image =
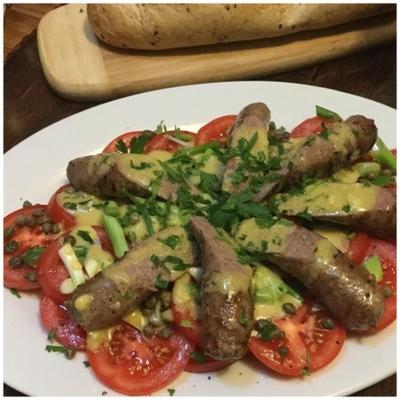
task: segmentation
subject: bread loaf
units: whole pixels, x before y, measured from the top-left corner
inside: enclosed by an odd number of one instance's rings
[[[344,23],[382,13],[394,11],[394,5],[376,4],[89,4],[87,8],[89,21],[95,34],[106,43],[117,47],[148,50],[157,50],[205,45],[259,39],[287,35],[300,31],[318,29]]]

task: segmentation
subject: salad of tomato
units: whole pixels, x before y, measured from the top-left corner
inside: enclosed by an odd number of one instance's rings
[[[158,275],[155,287],[143,302],[117,323],[102,329],[85,330],[82,322],[70,310],[87,308],[93,300],[87,293],[77,299],[72,295],[82,284],[95,282],[112,263],[120,263],[126,253],[141,252],[140,242],[167,227],[186,225],[191,215],[180,215],[175,208],[194,204],[185,192],[177,192],[176,205],[164,202],[151,193],[147,199],[131,195],[128,200],[104,199],[81,192],[68,183],[60,187],[52,194],[47,205],[27,203],[4,218],[3,274],[5,287],[17,291],[34,291],[38,296],[38,307],[41,324],[48,333],[48,351],[58,351],[71,358],[78,352],[84,352],[93,373],[108,388],[126,395],[147,395],[167,387],[183,372],[202,374],[227,369],[234,361],[213,358],[205,351],[203,329],[208,322],[201,313],[202,271],[169,254],[164,260],[151,258],[152,264],[170,262],[176,267],[174,279],[169,281]],[[307,375],[323,368],[334,360],[342,349],[349,333],[339,320],[303,287],[300,296],[285,276],[270,274],[263,292],[257,292],[253,281],[251,294],[258,307],[248,343],[249,355],[261,362],[266,372],[294,378]],[[237,114],[217,117],[201,127],[196,133],[178,129],[168,130],[162,125],[155,130],[139,130],[122,133],[109,142],[102,153],[155,154],[167,152],[167,157],[181,157],[193,161],[190,184],[214,194],[216,182],[213,171],[219,167],[216,153],[226,151],[230,131],[236,126]],[[346,256],[358,268],[367,268],[385,294],[384,312],[378,323],[365,334],[377,334],[396,320],[396,240],[381,240],[361,231],[351,232],[347,229],[345,233],[349,243]],[[227,197],[227,201],[208,218],[222,231],[227,220],[240,221],[235,212],[242,218],[255,217],[262,222],[266,211],[258,204],[247,204],[247,200]],[[317,116],[308,118],[292,129],[288,139],[294,141],[320,134],[341,117],[325,109],[317,108]],[[242,263],[257,267],[264,258],[250,260],[245,248],[235,249]],[[174,250],[179,244],[180,237],[174,235],[159,241]],[[395,192],[396,187],[393,176],[382,185]],[[175,184],[179,177],[166,167],[166,173]],[[124,238],[122,248],[115,238],[115,230]],[[235,177],[239,186],[247,178],[237,173]],[[250,149],[245,142],[246,162],[250,163]],[[242,315],[237,323],[243,326],[249,322]],[[147,162],[143,162],[131,169],[145,169]],[[284,302],[283,298],[296,299],[296,304]],[[121,273],[116,277],[126,283],[126,275]],[[275,138],[270,144],[281,150]],[[204,155],[198,158],[198,149],[204,150]],[[120,305],[118,301],[111,304],[117,310]],[[114,300],[106,297],[101,300],[105,303]],[[199,195],[194,201],[203,204]],[[136,295],[125,291],[127,297]],[[211,201],[209,195],[204,204]]]

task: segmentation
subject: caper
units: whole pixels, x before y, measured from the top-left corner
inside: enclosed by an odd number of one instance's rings
[[[282,359],[286,357],[289,351],[288,347],[282,346],[278,349],[278,352]]]
[[[68,187],[64,189],[64,192],[67,194],[72,194],[76,193],[76,191],[74,187]]]
[[[162,325],[163,322],[159,313],[153,312],[150,316],[149,320],[150,324],[155,325],[153,326],[158,326]]]
[[[139,216],[135,214],[131,214],[129,218],[130,220],[130,224],[134,225],[135,224],[139,222],[140,218]]]
[[[282,306],[283,309],[286,314],[290,315],[294,315],[296,313],[296,309],[292,303],[284,303]]]
[[[255,322],[255,329],[260,332],[265,327],[269,324],[268,320],[262,319],[260,319]]]
[[[64,238],[64,244],[68,243],[72,246],[74,246],[76,243],[76,238],[74,236],[70,235],[66,235]]]
[[[385,298],[387,298],[391,296],[392,295],[392,291],[390,287],[388,286],[384,286],[383,289],[383,293]]]
[[[32,215],[36,217],[40,217],[44,215],[45,215],[45,210],[43,209],[37,209],[32,211]]]
[[[51,229],[51,225],[50,223],[46,223],[42,225],[42,228],[43,232],[47,234],[50,233]]]
[[[164,329],[163,327],[159,333],[159,335],[160,337],[165,339],[169,337],[170,335],[171,337],[172,332],[170,328],[168,327],[164,327]]]
[[[45,214],[37,218],[37,221],[39,225],[42,225],[46,223],[50,222],[50,219],[47,214]]]
[[[169,308],[171,304],[172,299],[172,295],[171,292],[166,291],[162,291],[160,296],[162,308],[162,310],[165,310]]]
[[[154,334],[154,328],[150,325],[146,325],[143,330],[143,333],[145,337],[151,338]]]
[[[32,203],[30,201],[26,200],[23,202],[23,208],[26,208],[32,206]]]
[[[142,312],[144,316],[148,317],[153,313],[153,309],[145,308],[141,310],[143,311]]]
[[[9,265],[14,268],[21,266],[23,262],[23,260],[22,256],[17,256],[19,255],[11,257],[9,261]]]
[[[56,224],[52,224],[51,227],[51,232],[52,234],[56,234],[60,232],[61,230],[58,224],[54,223]]]
[[[15,230],[14,226],[11,226],[5,229],[4,230],[4,239],[9,239],[14,235],[15,231]]]
[[[154,296],[152,296],[148,298],[145,302],[145,307],[149,309],[154,309],[154,306],[155,308],[157,302],[157,298]]]
[[[20,226],[24,226],[25,225],[26,217],[27,216],[22,215],[18,215],[15,220],[16,224]]]
[[[5,247],[5,252],[9,254],[16,252],[19,248],[19,243],[14,240],[12,240],[6,244]]]
[[[35,216],[34,218],[31,214],[30,216],[27,216],[25,221],[25,225],[29,227],[34,227],[36,224]]]
[[[321,326],[322,328],[331,330],[335,328],[335,324],[333,320],[329,318],[325,318],[321,320]]]

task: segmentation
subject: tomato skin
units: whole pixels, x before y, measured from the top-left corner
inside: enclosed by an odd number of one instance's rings
[[[77,350],[86,350],[86,333],[83,328],[79,326],[79,324],[71,319],[68,315],[63,306],[59,304],[47,296],[43,296],[40,301],[40,315],[43,324],[48,331],[55,330],[57,340],[64,346]]]
[[[213,372],[221,370],[232,364],[232,362],[230,362],[219,360],[215,360],[207,356],[205,356],[204,362],[199,362],[195,360],[191,357],[188,364],[186,366],[185,371],[193,373],[202,373]]]
[[[155,338],[144,340],[139,331],[126,324],[122,323],[113,334],[112,342],[103,344],[95,351],[88,349],[87,356],[94,373],[100,381],[113,390],[128,395],[146,395],[163,388],[172,382],[184,369],[189,360],[189,355],[192,350],[190,343],[179,334],[174,333],[167,339]],[[165,353],[160,352],[161,348],[166,349]],[[148,371],[143,371],[143,366],[147,367]]]
[[[371,244],[371,241],[368,235],[364,233],[357,233],[355,237],[351,241],[350,243],[348,255],[351,260],[357,264],[361,264],[365,257]]]
[[[217,140],[223,145],[226,144],[229,128],[233,125],[237,118],[237,115],[226,115],[217,118],[209,122],[205,125],[200,128],[195,138],[195,144],[196,146]]]
[[[67,184],[60,187],[51,197],[48,204],[48,213],[51,219],[58,223],[62,224],[64,229],[66,230],[70,229],[76,225],[76,219],[73,215],[68,212],[58,203],[57,198],[58,194],[73,186],[69,184]]]
[[[366,333],[372,333],[383,329],[392,323],[396,318],[396,300],[397,296],[396,291],[396,248],[395,244],[385,241],[373,238],[363,233],[358,233],[350,243],[350,247],[348,257],[355,263],[360,264],[371,256],[378,255],[382,266],[383,277],[379,284],[382,288],[386,287],[390,288],[392,295],[385,299],[385,310],[383,315],[375,328]],[[362,251],[357,248],[362,246]]]
[[[38,279],[41,287],[46,296],[59,304],[63,303],[69,299],[70,295],[60,293],[60,286],[65,279],[69,278],[69,274],[66,268],[60,258],[58,252],[63,245],[63,237],[60,237],[51,243],[41,257],[38,263]]]
[[[169,139],[169,137],[165,135],[154,135],[148,142],[146,146],[145,151],[146,154],[154,150],[162,150],[174,153],[182,146],[179,144]]]
[[[200,347],[201,345],[201,322],[195,319],[189,311],[180,311],[173,303],[172,310],[175,324],[175,328],[177,332],[178,332],[189,340],[193,344]],[[189,321],[191,326],[189,327],[185,327],[181,325],[182,321]]]
[[[129,131],[131,132],[126,132],[120,135],[114,139],[109,143],[105,147],[102,152],[105,153],[109,153],[118,151],[117,150],[116,145],[119,140],[122,140],[125,144],[128,149],[129,149],[131,140],[134,138],[138,137],[143,133],[140,131]]]
[[[274,324],[286,334],[284,339],[277,339],[265,341],[258,337],[251,337],[249,341],[249,348],[253,355],[267,367],[283,375],[293,377],[302,375],[305,367],[309,368],[309,371],[315,371],[325,366],[332,361],[339,353],[343,345],[346,338],[346,332],[345,328],[339,325],[331,316],[329,312],[324,310],[315,312],[310,312],[311,308],[308,304],[298,310],[296,315],[279,319],[273,319]],[[335,322],[335,326],[333,330],[325,329],[321,327],[320,322],[323,318],[328,318]],[[283,357],[279,354],[279,350],[285,346],[288,350],[287,356]],[[307,351],[309,355],[309,365],[307,361]]]
[[[299,138],[306,137],[310,135],[320,133],[322,130],[322,124],[327,122],[325,120],[317,116],[306,119],[302,122],[293,129],[290,134],[290,138]]]
[[[36,273],[36,268],[25,265],[15,268],[11,267],[9,263],[11,258],[18,255],[22,256],[29,247],[40,246],[47,247],[57,235],[55,234],[46,234],[40,231],[38,227],[28,228],[30,227],[16,225],[16,218],[19,216],[31,216],[33,211],[40,210],[46,211],[48,206],[39,204],[17,210],[8,215],[4,219],[4,229],[14,227],[14,233],[12,237],[4,241],[3,255],[4,275],[4,287],[13,288],[20,290],[32,290],[40,288],[39,282],[32,282],[26,278],[27,274],[32,273]],[[16,240],[19,244],[19,248],[16,252],[9,254],[4,251],[6,244],[12,240]]]
[[[378,331],[383,329],[390,325],[396,318],[396,301],[397,295],[396,290],[396,246],[390,243],[377,239],[373,239],[366,255],[365,259],[375,254],[379,256],[382,265],[383,275],[382,279],[378,284],[382,287],[389,287],[392,293],[391,297],[385,298],[385,310],[384,314],[378,323],[376,327]]]
[[[65,236],[69,234],[70,230],[62,236],[51,242],[39,260],[37,269],[39,281],[41,287],[46,296],[50,298],[59,304],[64,303],[70,296],[60,292],[60,287],[63,281],[69,277],[69,274],[58,254],[59,249],[63,246]],[[113,254],[112,246],[103,228],[94,226],[94,228],[99,237],[103,249]]]

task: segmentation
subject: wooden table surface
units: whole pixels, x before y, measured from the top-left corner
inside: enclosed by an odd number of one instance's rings
[[[7,10],[5,25],[5,51],[8,55],[4,69],[5,106],[4,111],[4,152],[37,131],[59,120],[100,103],[81,103],[68,101],[57,96],[49,87],[43,75],[40,65],[36,42],[35,32],[26,37],[20,44],[19,40],[16,49],[12,50],[13,46],[14,36],[22,33],[15,31],[13,35],[7,29]],[[395,108],[396,104],[396,43],[392,42],[378,48],[371,49],[362,53],[339,59],[326,63],[257,79],[261,80],[294,82],[331,88],[354,94],[374,100]],[[354,395],[360,396],[396,396],[396,374]],[[4,396],[17,396],[22,394],[4,384]],[[40,14],[33,6],[32,10],[33,20]],[[28,33],[29,29],[22,23],[22,31]],[[8,26],[15,28],[15,24],[8,23]]]

